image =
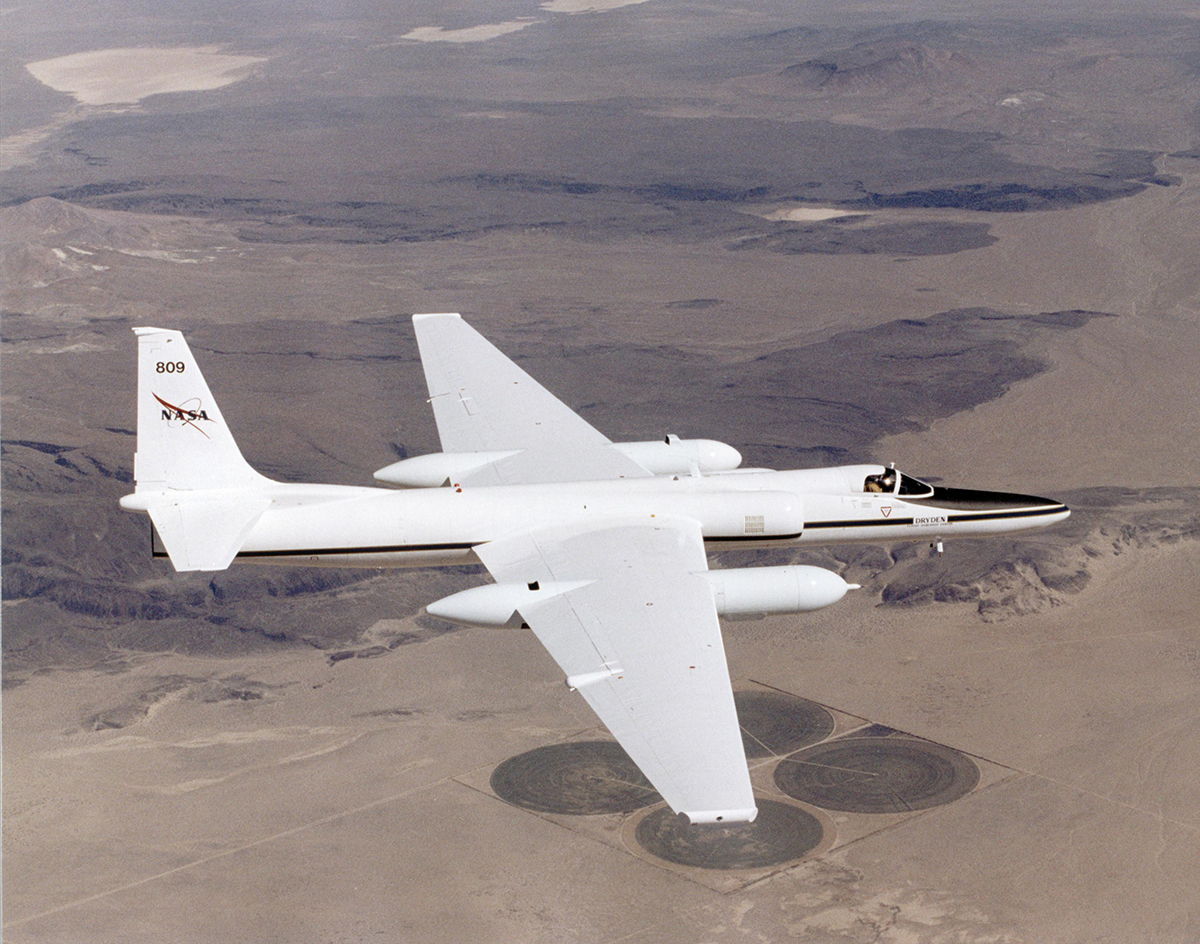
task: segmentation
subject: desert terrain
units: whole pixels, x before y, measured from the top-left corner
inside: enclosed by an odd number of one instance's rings
[[[133,2],[8,5],[0,106],[0,406],[3,412],[3,940],[7,941],[420,941],[1194,942],[1200,931],[1200,475],[1200,19],[1182,3],[956,4],[694,7],[668,1],[556,0],[304,10],[275,2],[240,11],[202,2],[179,14]],[[713,567],[796,561],[832,568],[864,588],[819,613],[722,625],[763,819],[756,832],[681,836],[531,633],[460,628],[424,614],[426,603],[486,579],[479,567],[409,572],[235,566],[218,574],[179,574],[151,556],[148,523],[115,504],[133,486],[135,325],[183,329],[248,460],[276,479],[370,484],[373,469],[438,448],[409,315],[456,310],[614,441],[697,435],[733,443],[751,465],[790,468],[877,460],[946,484],[1055,496],[1074,510],[1062,526],[998,540],[950,543],[940,558],[919,544],[714,555]],[[889,756],[888,771],[850,770],[869,750]],[[873,777],[911,778],[881,793]]]

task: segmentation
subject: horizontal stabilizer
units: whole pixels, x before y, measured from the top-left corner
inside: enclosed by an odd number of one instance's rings
[[[271,503],[269,496],[259,495],[245,498],[207,498],[190,496],[150,503],[147,510],[176,571],[218,571],[228,568],[256,524]]]

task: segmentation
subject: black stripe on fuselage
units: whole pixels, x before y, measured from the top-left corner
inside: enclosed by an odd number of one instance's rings
[[[948,516],[950,523],[1024,517],[1039,517],[1064,512],[1069,510],[1064,504],[1045,508],[1021,511],[1003,512],[986,512],[954,514]]]
[[[706,542],[720,543],[739,542],[774,541],[783,541],[794,540],[800,537],[802,532],[775,535],[765,534],[722,536],[707,536],[702,539]]]
[[[237,558],[295,557],[370,555],[426,551],[468,550],[483,542],[460,542],[454,543],[411,545],[364,546],[355,547],[248,551],[239,552]]]
[[[930,511],[947,511],[947,524],[976,521],[1046,516],[1067,511],[1067,506],[1061,504],[1039,508],[1009,511],[962,513],[949,513],[947,509],[940,509],[929,505]],[[878,527],[890,527],[913,524],[914,519],[909,517],[897,518],[836,520],[832,521],[810,521],[805,523],[806,529],[832,529]]]
[[[272,550],[239,552],[237,558],[299,557],[364,555],[421,551],[446,551],[471,549],[485,542],[480,541],[443,544],[397,545],[369,547]],[[801,533],[777,535],[743,535],[704,537],[705,542],[787,541],[799,538]],[[164,552],[155,551],[154,557],[167,557]]]

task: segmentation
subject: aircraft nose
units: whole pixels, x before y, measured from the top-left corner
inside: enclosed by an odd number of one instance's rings
[[[986,502],[989,498],[998,506],[1016,508],[1027,508],[1044,513],[1063,511],[1070,511],[1065,504],[1055,499],[1016,493],[982,493]]]
[[[1034,515],[1056,516],[1054,521],[1069,516],[1069,507],[1054,499],[1014,493],[986,491],[935,486],[928,503],[959,512],[1006,513],[1022,512]]]
[[[1070,510],[1067,505],[1055,499],[1037,496],[1031,496],[1013,493],[1002,493],[1003,504],[1016,508],[1025,507],[1039,514],[1056,515],[1061,514],[1063,518],[1068,517]]]

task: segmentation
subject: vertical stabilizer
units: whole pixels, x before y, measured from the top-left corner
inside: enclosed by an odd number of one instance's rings
[[[259,486],[269,483],[246,462],[232,436],[181,332],[150,327],[138,327],[138,401],[137,450],[134,466],[136,491],[204,490]]]

